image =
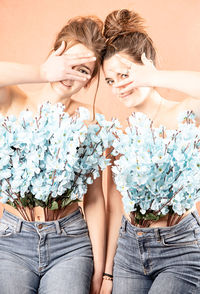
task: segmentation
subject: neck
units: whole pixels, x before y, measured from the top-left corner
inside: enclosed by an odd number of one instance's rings
[[[64,104],[66,107],[66,109],[69,105],[71,101],[71,97],[62,95],[60,95],[60,93],[55,90],[51,83],[49,83],[47,84],[38,91],[40,92],[34,93],[35,99],[36,103],[37,101],[37,105],[40,104],[44,103],[44,102],[48,101],[53,104],[60,103]]]
[[[163,100],[163,99],[158,92],[154,89],[152,89],[148,96],[149,97],[146,97],[144,101],[135,107],[135,111],[142,112],[146,114],[149,118],[153,120],[156,118],[157,114],[157,112],[159,112],[160,107]]]

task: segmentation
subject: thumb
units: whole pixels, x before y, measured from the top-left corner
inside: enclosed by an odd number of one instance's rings
[[[141,62],[142,60],[143,65],[153,64],[153,61],[152,60],[147,58],[145,53],[142,53],[141,58]]]
[[[60,56],[64,51],[66,47],[65,41],[63,40],[61,44],[56,51],[54,51],[53,55],[56,56]]]

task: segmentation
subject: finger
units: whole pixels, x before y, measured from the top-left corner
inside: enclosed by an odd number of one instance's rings
[[[150,63],[154,63],[153,62],[151,59],[147,59],[146,55],[144,52],[141,56],[141,60],[144,66],[145,65],[146,65]]]
[[[72,66],[79,65],[91,62],[94,62],[96,59],[96,57],[86,57],[88,58],[83,58],[71,60],[70,65]]]
[[[67,80],[83,81],[85,81],[89,80],[85,77],[81,77],[76,75],[70,74],[66,75],[67,76],[63,79],[62,80],[62,81]]]
[[[76,59],[85,58],[94,57],[93,53],[81,54],[69,54],[67,51],[66,53],[62,54],[67,56],[71,59]]]
[[[133,64],[132,62],[118,54],[116,54],[117,58],[119,58],[121,62],[128,66],[128,68],[131,68]]]
[[[133,82],[133,79],[129,78],[125,79],[124,80],[120,82],[115,85],[116,88],[120,88],[125,86]]]
[[[135,86],[134,87],[134,83],[129,84],[127,87],[126,87],[119,91],[119,94],[122,95],[126,94],[127,93],[132,90],[134,90]]]
[[[64,52],[66,45],[64,39],[61,44],[57,50],[53,52],[54,57],[55,56],[59,56]]]

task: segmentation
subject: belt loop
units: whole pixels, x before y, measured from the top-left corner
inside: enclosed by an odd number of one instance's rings
[[[83,210],[82,207],[79,206],[79,210],[83,218],[84,218]]]
[[[197,211],[195,210],[196,211],[192,211],[191,213],[196,220],[199,226],[200,226],[200,217]]]
[[[158,228],[154,229],[154,230],[157,241],[161,241],[160,229]]]
[[[56,230],[57,235],[58,234],[61,234],[61,230],[59,221],[57,219],[55,222]]]
[[[125,220],[124,227],[124,232],[126,232],[127,228],[127,220]]]
[[[22,225],[22,221],[20,218],[17,223],[16,230],[17,233],[20,233]]]

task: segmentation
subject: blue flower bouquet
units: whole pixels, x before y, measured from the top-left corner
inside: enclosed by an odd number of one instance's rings
[[[51,105],[50,103],[46,103],[40,106],[38,113],[35,117],[30,111],[23,111],[18,118],[12,116],[6,117],[0,116],[0,162],[1,166],[0,179],[0,193],[1,201],[15,207],[21,214],[24,218],[29,220],[26,212],[25,207],[29,208],[31,212],[34,207],[39,206],[53,210],[61,209],[74,202],[81,201],[83,196],[87,191],[87,185],[92,183],[100,174],[100,170],[102,170],[111,162],[104,155],[105,149],[110,146],[113,139],[112,130],[114,126],[112,122],[106,121],[103,115],[96,114],[96,122],[86,126],[85,121],[89,119],[89,112],[87,109],[80,107],[76,114],[72,116],[65,112],[62,104]]]
[[[178,129],[174,130],[168,130],[162,126],[156,128],[152,127],[152,121],[145,115],[141,113],[133,113],[129,118],[129,124],[124,133],[119,130],[115,133],[116,138],[113,143],[113,150],[112,154],[117,158],[112,169],[114,178],[117,188],[122,193],[125,212],[129,213],[135,225],[149,226],[152,221],[155,221],[169,213],[168,225],[172,225],[172,215],[177,217],[177,222],[185,212],[193,207],[200,194],[200,130],[196,123],[194,115],[191,111],[183,114],[179,117]]]

